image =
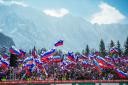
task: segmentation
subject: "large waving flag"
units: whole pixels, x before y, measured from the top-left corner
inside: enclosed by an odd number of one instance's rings
[[[67,56],[68,60],[75,62],[76,62],[76,60],[74,56],[73,52],[68,52]]]
[[[20,55],[20,51],[14,47],[11,47],[9,50],[11,54]]]
[[[30,58],[26,58],[24,61],[24,64],[23,68],[26,72],[27,73],[28,71],[29,74],[35,70],[36,65],[34,61],[33,57],[28,57]]]
[[[102,69],[99,64],[95,59],[93,59],[93,63],[96,69],[101,73],[102,71]]]
[[[56,51],[56,49],[52,49],[42,54],[41,55],[41,61],[43,62],[52,56],[53,56]]]
[[[107,68],[107,64],[104,58],[100,57],[101,56],[97,56],[96,59],[99,64],[101,68]]]
[[[59,40],[59,41],[55,43],[55,47],[62,46],[63,44],[63,40]]]
[[[1,65],[0,65],[2,69],[5,69],[9,67],[9,62],[4,60],[1,60]]]
[[[118,69],[115,69],[116,72],[120,78],[128,78],[128,77],[127,73],[125,73],[122,71]]]
[[[109,69],[113,69],[115,66],[110,62],[108,62],[103,58],[99,56],[97,56],[96,59],[99,64],[100,67],[102,68]]]

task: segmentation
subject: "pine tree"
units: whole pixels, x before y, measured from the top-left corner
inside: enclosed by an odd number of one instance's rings
[[[29,50],[29,54],[31,54],[32,53],[30,48]]]
[[[121,46],[119,40],[117,42],[117,47],[119,56],[121,56],[122,52],[121,50]]]
[[[85,54],[85,50],[83,48],[82,53],[84,56]]]
[[[62,56],[62,50],[59,49],[58,51],[58,55],[61,56]]]
[[[34,45],[33,49],[36,50],[36,47]]]
[[[89,47],[90,46],[86,45],[85,53],[88,57],[89,52],[90,53]]]
[[[105,45],[103,40],[101,39],[99,46],[99,51],[101,56],[104,57],[105,57],[106,54],[105,49]]]
[[[124,45],[125,50],[124,51],[124,55],[128,56],[128,36]]]
[[[116,45],[118,51],[118,55],[121,56],[122,52],[121,50],[120,41],[118,39],[117,43],[117,47]]]
[[[110,48],[114,47],[115,45],[112,39],[110,43]]]

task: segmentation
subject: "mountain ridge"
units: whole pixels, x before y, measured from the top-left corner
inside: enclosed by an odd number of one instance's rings
[[[14,5],[8,6],[3,6],[2,4],[2,9],[0,4],[0,6],[0,29],[2,29],[2,33],[5,34],[13,39],[16,46],[16,47],[25,49],[28,48],[30,49],[34,47],[35,46],[38,48],[44,48],[42,47],[49,48],[53,47],[55,42],[60,39],[63,39],[64,41],[64,46],[60,47],[60,49],[69,50],[73,50],[73,51],[77,50],[81,50],[85,48],[86,44],[87,44],[91,47],[89,48],[94,48],[98,49],[100,39],[102,38],[106,43],[107,46],[111,39],[115,41],[120,40],[120,41],[123,46],[123,43],[128,35],[128,25],[126,24],[118,24],[102,25],[98,25],[94,24],[94,25],[90,23],[84,19],[80,17],[76,17],[70,14],[71,15],[67,15],[61,18],[55,18],[48,16],[37,10],[33,8],[27,7],[23,7]],[[6,9],[6,10],[3,9],[7,8]]]

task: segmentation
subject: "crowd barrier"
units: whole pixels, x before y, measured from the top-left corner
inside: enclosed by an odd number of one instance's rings
[[[2,81],[1,80],[0,85],[13,85],[11,84],[16,85],[23,85],[21,84],[26,85],[128,85],[128,80],[65,80],[61,81],[57,80],[56,81],[52,80],[44,80],[30,81],[22,81],[17,80],[13,81]]]

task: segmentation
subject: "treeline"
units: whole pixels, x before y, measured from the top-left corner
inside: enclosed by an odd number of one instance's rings
[[[100,56],[105,57],[106,55],[113,56],[113,55],[118,57],[119,55],[119,57],[124,56],[128,56],[128,36],[125,41],[123,46],[122,47],[119,40],[115,42],[112,40],[110,42],[108,47],[106,49],[106,46],[103,39],[100,40],[99,45],[99,50],[98,51],[93,48],[92,50],[89,46],[90,45],[86,45],[86,48],[82,50],[81,54],[80,52],[75,52],[75,55],[79,55],[82,54],[88,56],[90,55],[88,54],[93,54],[97,52],[98,52]],[[63,50],[57,50],[56,54],[55,52],[55,57],[56,55],[60,56],[64,54],[62,51]],[[112,47],[117,48],[115,49],[119,52],[115,53],[110,53],[111,48],[114,48]],[[45,48],[43,48],[39,50],[38,51],[39,55],[42,51],[47,51],[47,49]],[[30,52],[28,53],[31,53],[31,49]]]
[[[106,55],[113,56],[113,55],[116,56],[121,56],[119,57],[124,56],[128,56],[128,36],[125,41],[123,46],[121,46],[119,39],[117,42],[116,40],[116,44],[112,39],[110,42],[109,47],[106,48],[106,46],[103,39],[100,40],[99,45],[99,50],[98,51],[93,48],[92,50],[89,46],[90,45],[86,45],[85,49],[82,50],[82,53],[78,52],[75,52],[75,55],[79,55],[82,54],[86,56],[89,56],[89,54],[93,54],[97,52],[98,52],[100,56],[105,57]],[[48,50],[45,48],[39,49],[34,46],[34,49],[36,49],[37,53],[40,54],[41,54],[43,50],[45,52]],[[9,50],[4,47],[0,49],[0,55],[2,55],[4,53],[8,53],[11,54],[7,51]],[[57,50],[55,54],[56,57],[56,55],[61,56],[65,54],[66,53],[62,52],[62,50]],[[110,52],[111,48],[113,48],[113,47],[117,49],[118,52],[113,54],[111,53]],[[27,51],[27,54],[32,54],[32,51],[33,49],[30,49],[28,53]]]
[[[103,39],[100,40],[99,47],[99,51],[97,51],[98,52],[100,56],[105,57],[107,55],[114,56],[112,55],[119,56],[128,56],[128,36],[125,41],[123,46],[121,48],[121,45],[119,39],[116,43],[112,40],[111,39],[110,44],[108,48],[106,48],[105,44]],[[97,52],[95,51],[97,50],[91,49],[90,50],[89,45],[86,45],[86,47],[82,52],[83,54],[87,56],[92,53]],[[111,54],[110,51],[113,47],[117,49],[118,53],[114,54]]]

